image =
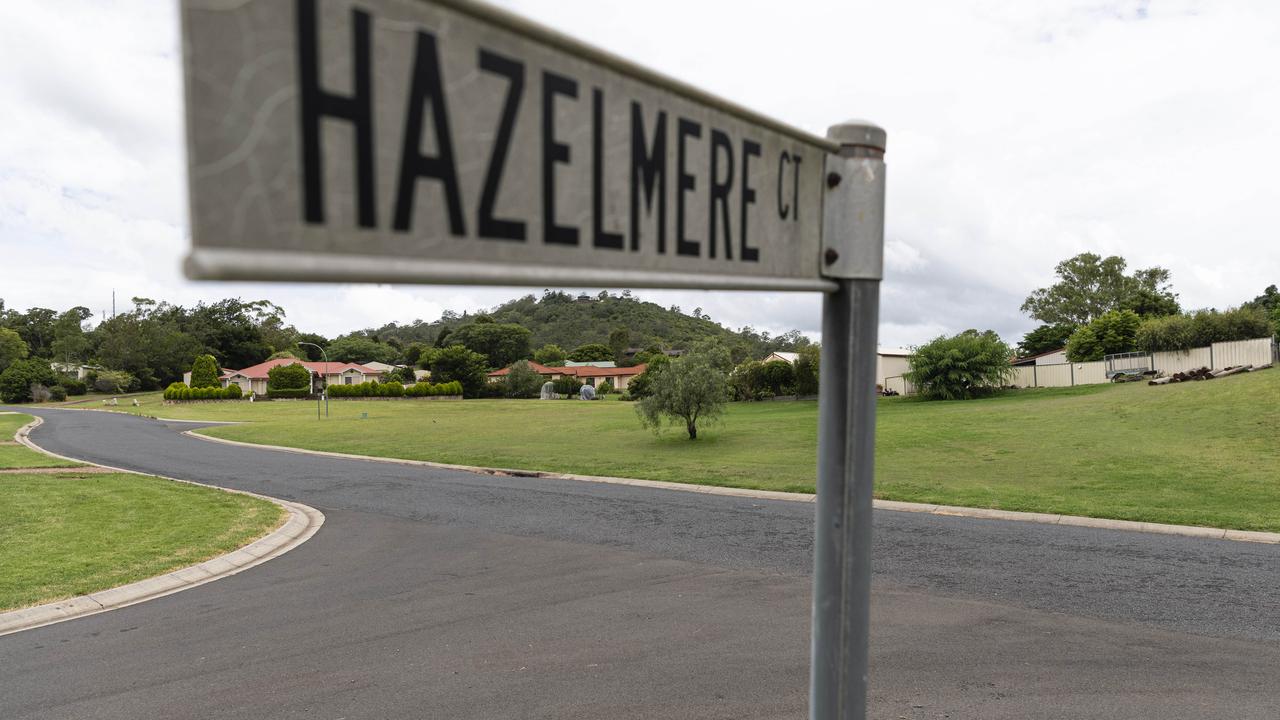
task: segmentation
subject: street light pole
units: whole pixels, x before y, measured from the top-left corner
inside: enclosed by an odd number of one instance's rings
[[[317,348],[322,354],[325,365],[325,373],[322,374],[322,380],[325,384],[322,394],[324,398],[324,416],[328,418],[329,414],[327,391],[327,373],[329,362],[327,358],[327,353],[324,348],[314,343],[304,342],[300,341],[296,343],[300,346],[306,345]],[[320,418],[320,398],[317,398],[317,417]]]

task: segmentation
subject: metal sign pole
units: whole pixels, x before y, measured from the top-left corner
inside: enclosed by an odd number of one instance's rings
[[[880,127],[857,121],[831,127],[827,136],[841,143],[840,153],[827,159],[827,195],[824,202],[824,275],[837,279],[838,288],[824,295],[820,393],[810,700],[810,720],[864,720],[866,709],[872,533],[876,359],[880,282],[882,276],[885,169],[883,158],[886,134]]]

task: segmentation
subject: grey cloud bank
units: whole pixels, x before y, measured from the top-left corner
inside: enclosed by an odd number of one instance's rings
[[[1249,299],[1280,278],[1276,234],[1280,187],[1271,177],[1280,152],[1280,7],[1270,3],[1123,2],[1070,5],[1010,2],[923,3],[733,3],[607,3],[572,0],[554,3],[507,2],[515,11],[813,132],[851,116],[869,117],[889,129],[889,204],[881,337],[884,345],[909,345],[970,327],[994,329],[1012,341],[1035,324],[1017,311],[1027,292],[1050,281],[1054,262],[1082,251],[1124,255],[1135,267],[1168,266],[1185,307],[1228,306]],[[178,40],[173,3],[6,3],[0,10],[0,240],[8,261],[0,293],[10,307],[85,305],[97,311],[109,304],[110,291],[187,303],[231,295],[269,298],[285,306],[294,324],[332,334],[386,322],[435,318],[445,309],[495,305],[528,289],[198,284],[182,279],[178,265],[187,245]],[[728,326],[818,333],[821,298],[811,295],[638,291],[637,296],[688,310],[697,307]]]

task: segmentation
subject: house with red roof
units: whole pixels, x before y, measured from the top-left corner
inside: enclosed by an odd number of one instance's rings
[[[616,390],[620,391],[626,388],[631,379],[645,371],[647,364],[641,364],[630,367],[614,367],[611,362],[607,366],[591,365],[579,365],[559,367],[545,366],[532,361],[527,361],[530,367],[548,380],[552,381],[565,376],[574,377],[584,384],[598,387],[606,381]],[[488,373],[489,382],[500,382],[510,373],[510,367]]]
[[[381,370],[354,363],[315,361],[305,361],[292,358],[278,358],[239,370],[224,369],[220,379],[223,388],[233,383],[239,385],[246,395],[251,392],[260,395],[266,395],[269,370],[283,365],[300,364],[310,371],[312,392],[319,392],[321,388],[333,384],[353,385],[369,381],[381,381],[383,374]],[[190,372],[184,375],[184,382],[190,383]]]

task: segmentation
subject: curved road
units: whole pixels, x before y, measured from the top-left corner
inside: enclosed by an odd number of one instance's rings
[[[245,573],[140,605],[0,638],[0,718],[755,718],[805,718],[812,522],[812,505],[569,481],[501,477],[220,445],[182,436],[193,425],[96,412],[20,409],[46,419],[31,439],[53,452],[100,463],[298,500],[326,512],[325,527],[304,546]],[[879,511],[876,530],[870,717],[896,719],[1220,718],[1273,720],[1280,715],[1280,546]]]

